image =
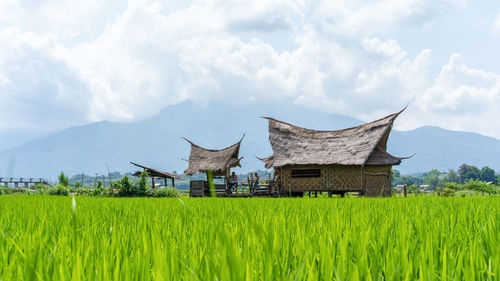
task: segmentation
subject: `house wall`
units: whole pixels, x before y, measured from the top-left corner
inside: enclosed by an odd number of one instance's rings
[[[364,170],[364,177],[363,192],[365,196],[372,197],[377,197],[381,196],[383,197],[387,197],[391,196],[391,183],[392,177],[391,172],[392,166],[366,166]]]
[[[333,191],[338,192],[361,191],[367,196],[390,196],[391,192],[390,187],[391,173],[391,166],[368,166],[364,167],[358,166],[326,165],[290,165],[281,167],[281,191]],[[292,178],[292,170],[297,169],[320,169],[320,177],[296,178]]]

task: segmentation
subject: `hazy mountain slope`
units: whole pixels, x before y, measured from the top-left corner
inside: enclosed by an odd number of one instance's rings
[[[456,170],[461,164],[465,163],[475,165],[480,167],[485,166],[491,167],[500,172],[500,140],[474,133],[467,132],[451,131],[436,127],[425,126],[411,131],[393,131],[388,145],[389,151],[395,155],[401,156],[415,154],[413,158],[403,161],[402,165],[396,169],[406,172],[416,172],[429,171],[430,169],[437,168],[443,171],[452,168]]]
[[[169,171],[176,170],[181,173],[188,165],[181,158],[188,158],[190,145],[181,136],[186,137],[200,145],[211,148],[221,148],[229,146],[246,134],[241,151],[243,171],[263,169],[263,164],[254,157],[271,155],[271,148],[268,141],[267,121],[260,116],[271,116],[297,125],[315,129],[338,129],[355,126],[363,122],[352,118],[312,111],[299,106],[247,105],[232,106],[225,104],[215,104],[199,105],[188,101],[177,105],[167,107],[154,117],[128,124],[102,122],[73,127],[0,153],[0,176],[29,177],[46,177],[53,178],[62,170],[69,174],[84,172],[89,174],[106,172],[106,162],[112,171],[117,170],[124,172],[136,169],[129,162],[134,161]],[[480,166],[487,165],[500,170],[500,141],[495,139],[471,133],[454,132],[432,127],[424,127],[412,131],[404,132],[393,131],[389,145],[389,151],[398,156],[405,156],[416,153],[415,157],[406,161],[397,168],[404,173],[426,171],[432,168],[444,170],[457,167],[463,162]]]
[[[198,105],[188,101],[177,105],[167,107],[154,117],[134,123],[124,124],[102,122],[69,128],[48,136],[0,153],[0,174],[17,177],[55,177],[61,170],[71,174],[83,172],[92,174],[106,172],[106,162],[111,170],[131,171],[135,168],[128,163],[134,161],[169,171],[174,170],[181,172],[187,167],[187,163],[180,158],[188,158],[190,146],[181,136],[186,137],[200,145],[212,148],[220,148],[228,146],[240,139],[242,135],[246,133],[241,152],[244,157],[242,163],[245,169],[262,168],[261,162],[253,156],[267,156],[272,152],[268,142],[267,123],[261,116],[271,116],[304,126],[314,125],[324,128],[341,128],[362,123],[352,118],[315,112],[302,107],[288,106],[277,108],[270,106],[231,106],[223,104]]]

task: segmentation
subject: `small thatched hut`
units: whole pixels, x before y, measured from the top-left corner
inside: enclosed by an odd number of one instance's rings
[[[230,175],[230,169],[234,167],[241,167],[240,162],[239,153],[240,145],[243,139],[243,138],[235,144],[226,148],[218,150],[204,148],[195,144],[188,139],[183,138],[191,144],[191,148],[188,168],[183,172],[189,176],[199,172],[207,173],[207,181],[191,181],[190,186],[190,192],[191,196],[204,196],[209,194],[207,190],[210,188],[211,190],[217,189],[218,192],[226,192],[227,188],[227,184],[226,180]],[[213,184],[213,177],[219,177],[224,178],[224,184],[211,187],[209,186]]]
[[[326,191],[330,194],[344,194],[348,192],[358,192],[367,196],[391,196],[391,171],[392,165],[399,165],[403,158],[393,156],[386,152],[388,138],[394,121],[402,111],[378,120],[355,127],[342,130],[328,131],[311,130],[299,127],[267,117],[269,124],[269,138],[273,151],[273,156],[262,159],[265,163],[266,168],[275,168],[275,174],[280,175],[281,193],[300,193],[306,191]]]
[[[152,180],[153,190],[155,187],[155,179],[163,179],[164,181],[164,185],[166,188],[167,184],[167,179],[171,179],[171,183],[172,187],[175,187],[175,179],[181,179],[183,178],[177,175],[148,167],[132,162],[130,162],[131,164],[141,168],[145,171],[147,171],[148,175]],[[133,176],[138,177],[142,174],[140,173],[142,172],[138,171],[133,174]]]

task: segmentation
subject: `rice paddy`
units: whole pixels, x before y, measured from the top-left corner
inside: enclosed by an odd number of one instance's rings
[[[449,198],[427,197],[403,198],[254,198],[241,199],[219,198],[161,198],[105,198],[77,197],[73,207],[71,197],[0,195],[0,280],[499,280],[500,268],[500,197],[457,197]]]

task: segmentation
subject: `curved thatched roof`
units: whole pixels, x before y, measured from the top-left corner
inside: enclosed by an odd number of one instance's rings
[[[226,169],[238,166],[240,166],[240,162],[239,153],[240,145],[243,138],[235,144],[229,147],[219,150],[206,149],[195,144],[188,139],[183,138],[191,144],[191,150],[188,162],[189,162],[189,167],[183,172],[187,175],[192,175],[198,172],[205,172],[209,170],[216,172],[222,172],[226,171]]]
[[[266,168],[283,166],[288,165],[302,165],[313,164],[326,165],[330,164],[347,165],[395,165],[399,164],[402,158],[395,157],[386,152],[386,146],[388,137],[393,123],[396,118],[404,109],[402,111],[387,116],[381,119],[355,127],[342,130],[326,131],[311,130],[292,125],[269,117],[265,117],[269,122],[269,138],[273,151],[273,155],[269,157],[262,159],[266,164]]]

